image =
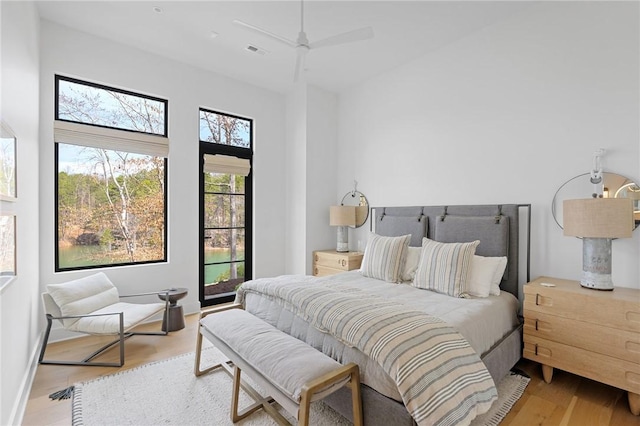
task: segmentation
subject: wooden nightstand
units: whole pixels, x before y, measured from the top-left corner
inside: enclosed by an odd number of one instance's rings
[[[583,288],[578,282],[547,277],[541,277],[524,286],[524,358],[541,363],[545,382],[551,383],[554,367],[628,391],[629,406],[633,414],[640,415],[640,290],[617,287],[612,291],[601,291]]]
[[[331,275],[360,268],[363,256],[363,253],[359,252],[338,252],[335,250],[322,250],[313,252],[313,276],[324,276]]]

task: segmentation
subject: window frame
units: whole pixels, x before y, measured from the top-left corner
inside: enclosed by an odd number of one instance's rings
[[[205,254],[204,250],[205,238],[205,219],[204,214],[205,198],[204,155],[209,154],[213,155],[218,154],[233,156],[248,160],[250,164],[249,174],[245,178],[245,215],[244,238],[245,247],[244,256],[244,263],[245,267],[244,280],[249,282],[253,277],[253,157],[254,135],[254,119],[201,107],[198,110],[198,123],[200,123],[200,112],[203,111],[235,118],[249,122],[249,147],[240,147],[201,140],[198,131],[199,143],[200,176],[199,183],[199,298],[202,307],[231,302],[235,299],[235,292],[231,295],[214,296],[207,299],[204,293],[205,267]]]
[[[122,131],[168,137],[168,129],[169,125],[168,112],[169,107],[168,100],[153,96],[134,92],[129,90],[117,88],[79,79],[56,74],[54,84],[54,120],[64,121],[73,123],[77,123],[89,126],[120,130]],[[59,118],[59,86],[60,80],[104,90],[111,91],[163,103],[164,105],[164,133],[161,134],[117,127],[82,122]]]
[[[111,129],[149,135],[168,137],[168,100],[117,88],[56,74],[54,88],[54,120],[76,123],[88,126]],[[59,80],[63,80],[100,89],[112,91],[164,103],[164,134],[139,131],[135,130],[94,124],[59,118]],[[163,248],[162,259],[92,265],[72,267],[60,267],[59,227],[59,143],[54,140],[54,257],[54,272],[62,272],[99,269],[116,267],[164,263],[168,263],[168,231],[169,227],[168,216],[168,157],[163,157],[163,169],[164,173],[163,180],[163,216],[164,220],[163,233]],[[116,150],[109,148],[103,148],[112,151]]]

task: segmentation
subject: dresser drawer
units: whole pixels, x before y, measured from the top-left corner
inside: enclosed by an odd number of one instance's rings
[[[524,346],[523,357],[541,363],[545,365],[563,370],[635,393],[640,393],[640,364],[614,358],[582,349],[543,339],[524,333]]]
[[[544,313],[594,324],[605,324],[609,327],[625,330],[640,332],[640,299],[637,290],[618,288],[610,292],[606,292],[583,288],[578,285],[571,285],[552,287],[546,287],[539,285],[545,279],[539,279],[534,282],[524,286],[525,300],[523,310]],[[553,281],[562,284],[563,280],[557,280]]]
[[[313,275],[319,277],[337,274],[338,273],[345,272],[345,271],[338,269],[330,268],[322,266],[314,266],[313,271]]]
[[[591,323],[587,323],[534,311],[525,310],[524,332],[528,335],[573,346],[616,358],[636,363],[640,363],[640,333],[626,330],[622,330]]]
[[[330,252],[323,252],[319,251],[314,253],[314,265],[317,267],[321,267],[330,268],[341,271],[348,271],[360,268],[362,260],[362,254],[351,255],[347,253],[343,254],[337,254]]]

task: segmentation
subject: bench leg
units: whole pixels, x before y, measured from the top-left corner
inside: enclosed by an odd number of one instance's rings
[[[236,366],[234,367],[233,384],[232,390],[231,413],[231,419],[234,424],[241,419],[238,413],[240,382],[241,370]]]
[[[241,369],[234,365],[233,384],[231,407],[230,413],[232,422],[235,423],[243,419],[252,414],[256,411],[269,405],[270,405],[270,399],[266,398],[260,398],[254,403],[239,413],[238,411],[239,401],[239,394],[241,386]]]
[[[194,375],[197,377],[201,376],[207,373],[217,369],[221,367],[221,364],[219,363],[204,369],[201,369],[201,361],[202,343],[203,337],[199,330],[198,331],[196,345],[194,367]]]
[[[352,396],[352,405],[354,426],[363,426],[363,418],[362,405],[360,384],[359,373],[359,368],[355,367],[353,371],[349,382],[347,387],[350,387]]]
[[[301,397],[301,400],[299,405],[298,418],[298,426],[309,426],[310,405],[311,401],[310,399],[310,395],[306,394]]]
[[[309,425],[310,404],[313,396],[317,391],[333,383],[335,383],[348,377],[346,385],[351,389],[352,397],[352,405],[354,422],[354,426],[363,426],[363,419],[361,397],[359,372],[359,368],[355,363],[350,363],[332,372],[328,373],[313,380],[304,385],[302,389],[298,412],[298,426],[305,426]]]
[[[197,331],[197,335],[195,355],[194,373],[196,377],[201,376],[209,372],[217,369],[221,367],[221,364],[216,364],[205,369],[201,371],[200,365],[202,346],[203,337],[200,331],[200,325],[198,325]],[[231,309],[243,309],[242,305],[238,304],[232,304],[219,307],[204,311],[201,311],[200,316],[200,320],[201,320],[208,315],[218,312],[220,312]]]

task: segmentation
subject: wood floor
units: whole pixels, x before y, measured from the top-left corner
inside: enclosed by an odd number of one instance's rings
[[[555,371],[552,384],[544,383],[539,365],[523,359],[517,366],[532,378],[522,398],[516,404],[500,425],[505,426],[514,425],[523,426],[545,425],[580,426],[591,425],[608,426],[640,426],[640,418],[630,413],[625,392],[566,372]],[[165,336],[134,336],[126,342],[126,363],[122,368],[104,367],[87,367],[39,365],[23,420],[23,425],[71,425],[71,400],[51,401],[47,395],[81,381],[85,381],[101,376],[136,367],[140,365],[194,351],[198,315],[187,315],[186,328]],[[106,340],[93,337],[84,337],[80,340],[56,343],[49,346],[45,357],[59,359],[75,359],[98,348]],[[100,358],[106,361],[117,361],[117,351],[113,350]],[[148,330],[159,329],[159,324],[150,324],[143,327]]]

